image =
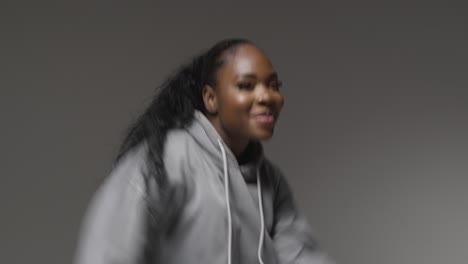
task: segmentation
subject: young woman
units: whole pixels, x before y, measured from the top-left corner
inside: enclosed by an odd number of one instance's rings
[[[123,144],[114,169],[95,195],[84,222],[75,260],[75,264],[192,263],[208,264],[219,263],[279,263],[328,263],[311,234],[305,219],[296,209],[291,192],[286,181],[278,169],[263,156],[261,141],[271,138],[284,101],[280,91],[281,83],[270,61],[262,51],[249,41],[240,39],[223,40],[184,66],[161,86],[152,103],[131,129]]]

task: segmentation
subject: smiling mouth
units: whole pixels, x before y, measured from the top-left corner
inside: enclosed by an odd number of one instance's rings
[[[259,114],[254,116],[254,120],[259,123],[262,124],[266,125],[270,125],[274,124],[276,119],[275,115],[274,115],[270,113],[265,113],[263,114]]]

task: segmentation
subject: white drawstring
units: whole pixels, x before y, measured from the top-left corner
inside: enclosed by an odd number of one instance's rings
[[[231,264],[232,254],[232,220],[230,204],[229,189],[229,182],[227,162],[226,152],[220,139],[218,139],[218,143],[220,147],[222,153],[223,159],[224,175],[225,195],[226,204],[227,208],[228,220],[228,264]],[[259,240],[258,253],[258,259],[260,264],[264,264],[261,256],[262,252],[263,245],[264,239],[264,218],[262,200],[261,182],[260,177],[260,172],[258,167],[257,170],[257,182],[258,200],[260,213],[261,223],[261,227]]]
[[[264,218],[262,202],[261,182],[260,177],[260,172],[258,167],[257,169],[257,181],[258,199],[259,207],[261,222],[261,226],[259,242],[258,251],[258,256],[259,262],[260,264],[264,264],[261,256],[264,238]]]
[[[226,202],[228,217],[228,264],[231,264],[232,238],[232,221],[229,196],[229,181],[228,176],[227,159],[224,147],[220,139],[218,139],[218,143],[222,152],[224,169],[224,174],[225,196]]]

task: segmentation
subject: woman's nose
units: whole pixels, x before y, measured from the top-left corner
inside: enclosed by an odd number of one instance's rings
[[[256,98],[259,103],[270,103],[272,99],[272,97],[270,89],[264,85],[260,85],[258,88],[256,95]]]

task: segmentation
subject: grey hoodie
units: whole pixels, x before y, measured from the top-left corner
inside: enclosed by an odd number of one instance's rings
[[[191,263],[196,264],[238,264],[263,263],[273,264],[300,263],[315,264],[330,263],[320,250],[303,215],[297,211],[288,185],[281,173],[273,164],[264,158],[260,144],[253,144],[252,157],[247,163],[239,165],[235,157],[203,114],[195,111],[195,120],[189,128],[174,130],[169,133],[165,144],[164,163],[168,176],[167,188],[173,195],[170,203],[166,202],[157,206],[163,213],[154,216],[150,213],[144,177],[146,145],[143,145],[128,154],[120,161],[95,194],[83,223],[75,258],[75,264],[141,264],[143,249],[148,243],[148,219],[154,219],[155,223],[162,225],[160,229],[169,231],[159,234],[158,243],[153,244],[155,255],[155,264]]]

